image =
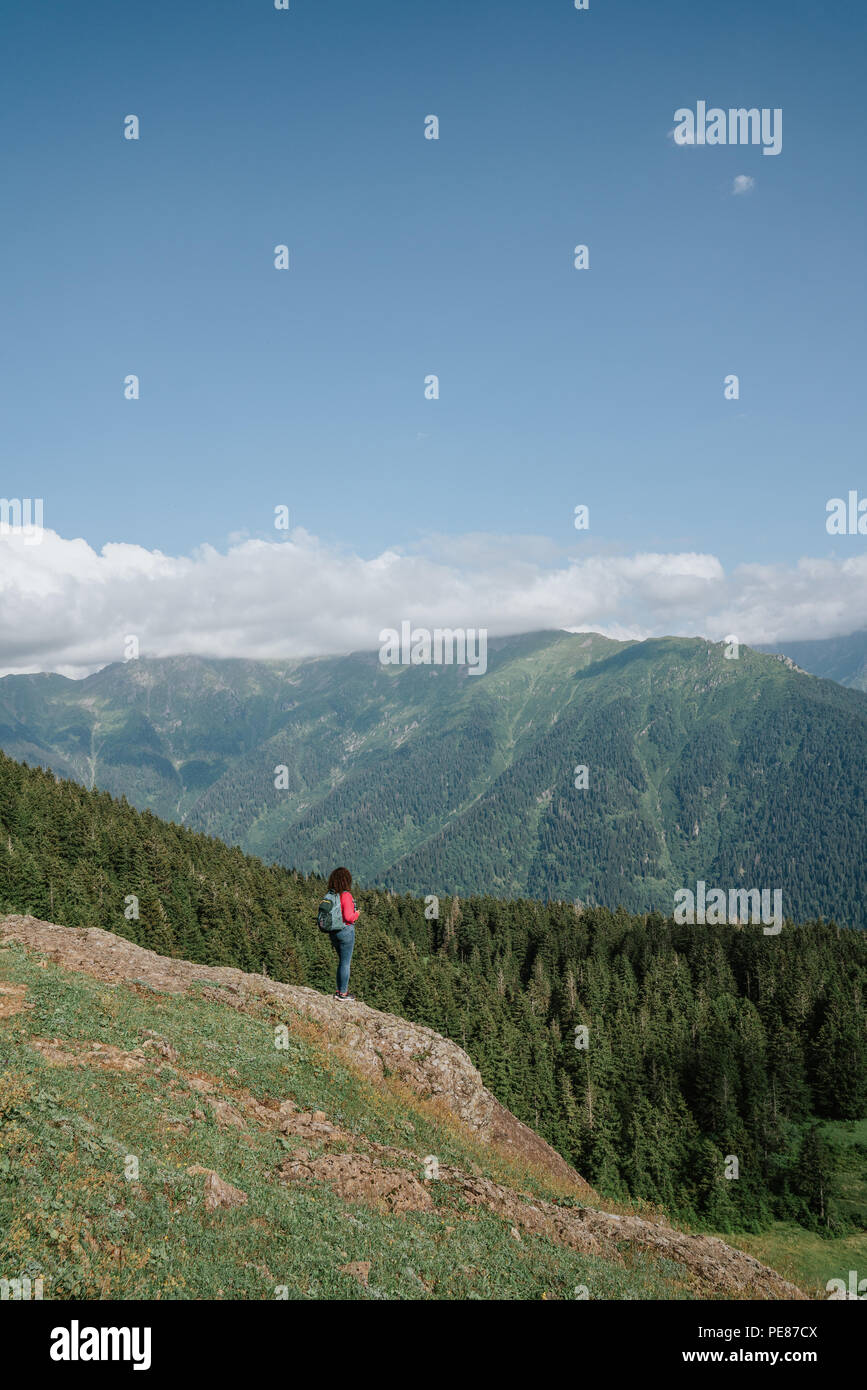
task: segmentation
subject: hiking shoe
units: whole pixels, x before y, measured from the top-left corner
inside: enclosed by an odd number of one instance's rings
[[[334,997],[344,1002],[355,1002],[355,996],[348,993],[344,994],[337,992]]]

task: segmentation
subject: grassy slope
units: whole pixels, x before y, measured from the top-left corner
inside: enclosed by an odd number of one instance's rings
[[[755,1236],[726,1234],[724,1238],[729,1245],[738,1247],[773,1268],[807,1292],[821,1298],[827,1298],[826,1286],[829,1280],[841,1278],[848,1287],[850,1270],[857,1270],[859,1279],[867,1278],[867,1234],[861,1233],[842,1238],[828,1240],[788,1223],[775,1223],[771,1230]]]
[[[174,997],[143,988],[107,985],[43,961],[14,945],[0,950],[0,999],[28,1004],[0,1021],[0,1274],[43,1276],[46,1298],[274,1298],[282,1285],[290,1298],[487,1299],[573,1298],[580,1285],[595,1299],[689,1298],[683,1267],[629,1251],[621,1262],[580,1254],[536,1235],[515,1239],[506,1220],[466,1205],[446,1183],[430,1183],[436,1210],[397,1215],[344,1201],[323,1185],[286,1187],[277,1180],[278,1165],[295,1143],[259,1126],[221,1127],[188,1078],[213,1077],[226,1101],[246,1092],[263,1101],[292,1099],[304,1110],[321,1110],[347,1131],[416,1155],[405,1160],[420,1177],[425,1156],[566,1203],[554,1180],[507,1162],[400,1087],[363,1080],[324,1049],[311,1027],[292,1026],[288,1051],[274,1048],[273,1018],[243,1014],[200,997]],[[174,1046],[178,1059],[133,1072],[51,1064],[27,1041],[32,1038],[98,1042],[128,1050],[140,1045],[149,1029]],[[245,1206],[208,1213],[203,1204],[203,1179],[185,1173],[192,1164],[211,1169],[249,1195]],[[370,1262],[368,1287],[338,1267],[353,1262]],[[123,1167],[129,1154],[139,1158],[139,1181],[126,1180]]]

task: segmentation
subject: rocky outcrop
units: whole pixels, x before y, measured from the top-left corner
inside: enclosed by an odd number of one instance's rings
[[[196,983],[214,986],[211,998],[239,1008],[258,1001],[274,1001],[289,1011],[315,1021],[326,1045],[347,1057],[358,1070],[372,1078],[392,1074],[423,1098],[435,1101],[471,1129],[483,1141],[520,1160],[530,1162],[574,1187],[577,1194],[593,1191],[560,1154],[513,1115],[487,1090],[477,1069],[462,1048],[428,1028],[379,1011],[359,1002],[342,1002],[310,988],[286,984],[230,967],[212,967],[162,956],[98,928],[66,928],[26,916],[11,915],[0,919],[0,938],[14,940],[71,969],[80,970],[105,981],[142,985],[164,992],[184,994]]]
[[[188,1176],[201,1176],[205,1177],[204,1190],[204,1203],[206,1210],[211,1211],[245,1205],[248,1200],[247,1194],[221,1178],[214,1171],[198,1165],[192,1165],[186,1169]]]

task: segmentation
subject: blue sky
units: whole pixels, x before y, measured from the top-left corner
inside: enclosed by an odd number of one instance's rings
[[[224,551],[237,536],[270,537],[274,505],[288,504],[293,525],[367,559],[439,534],[549,537],[552,555],[709,551],[725,566],[861,556],[864,539],[825,534],[825,500],[867,483],[864,465],[865,223],[863,64],[867,11],[859,4],[596,0],[582,13],[568,0],[330,0],[292,0],[288,13],[263,0],[4,6],[2,334],[2,495],[45,498],[45,526],[97,548],[119,542],[186,556],[203,542]],[[677,148],[669,136],[676,108],[708,104],[783,108],[783,153],[766,158],[759,147]],[[590,245],[590,271],[573,270],[572,247]],[[739,374],[741,400],[723,400],[723,377]],[[126,114],[141,117],[140,141],[121,138]],[[575,533],[573,509],[590,505],[591,531]],[[290,245],[291,270],[273,269],[275,244]],[[126,374],[141,377],[141,400],[123,399]],[[424,400],[426,374],[440,376],[441,399]],[[422,138],[427,114],[440,117],[440,141]],[[747,195],[732,195],[736,175],[756,180]]]

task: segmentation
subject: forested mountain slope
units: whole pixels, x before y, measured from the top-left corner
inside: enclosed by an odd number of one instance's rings
[[[488,673],[470,677],[464,667],[383,667],[375,653],[279,664],[178,658],[114,665],[79,683],[54,676],[9,677],[0,682],[0,746],[13,756],[51,769],[286,865],[324,873],[346,861],[361,880],[412,892],[518,894],[670,912],[676,890],[702,879],[712,886],[782,889],[785,912],[796,918],[819,915],[862,927],[867,919],[864,788],[867,783],[867,696],[800,673],[784,662],[742,647],[737,660],[726,659],[723,646],[692,638],[620,644],[594,634],[540,633],[491,643]]]

